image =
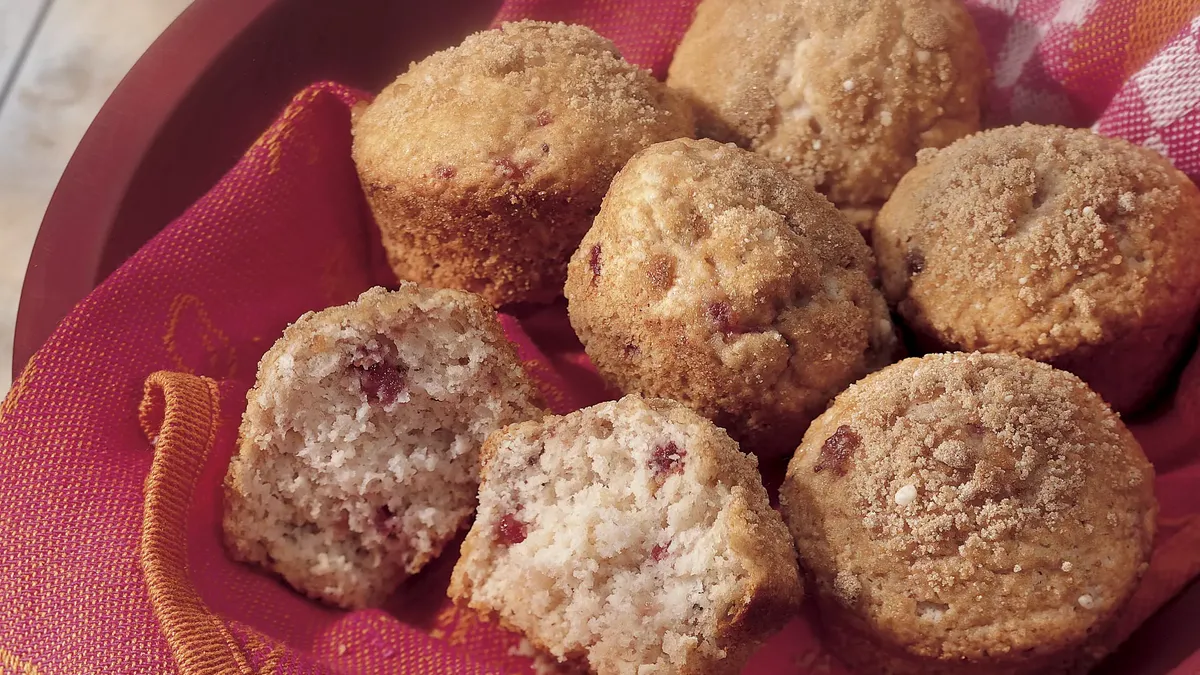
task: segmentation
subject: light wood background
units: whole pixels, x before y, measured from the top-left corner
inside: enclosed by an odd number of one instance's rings
[[[0,0],[0,392],[8,389],[11,379],[11,355],[14,323],[27,261],[40,221],[61,174],[86,129],[119,81],[156,37],[189,4],[190,0]]]

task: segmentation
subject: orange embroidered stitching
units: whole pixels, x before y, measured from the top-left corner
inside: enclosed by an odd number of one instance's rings
[[[282,163],[283,143],[297,140],[292,138],[294,129],[293,122],[305,110],[305,106],[313,100],[321,92],[310,87],[296,95],[282,114],[256,141],[246,155],[251,156],[257,151],[266,150],[268,163],[268,175],[273,175],[279,172]],[[308,164],[315,164],[319,159],[319,150],[311,142],[307,142],[305,150]]]
[[[194,331],[199,336],[207,358],[207,365],[212,371],[213,375],[233,377],[236,361],[235,352],[226,333],[215,325],[200,299],[194,295],[184,293],[178,295],[173,299],[169,312],[167,327],[162,339],[169,355],[177,370],[190,374],[196,374],[196,370],[185,362],[177,347],[177,335],[181,321],[185,318],[187,310],[191,309],[191,315],[201,324],[201,331]]]
[[[153,609],[181,672],[187,675],[238,673],[253,675],[253,668],[226,625],[208,609],[192,585],[187,572],[186,530],[192,493],[215,437],[220,394],[214,380],[160,370],[147,378],[139,417],[145,424],[156,417],[155,410],[161,410],[162,423],[158,433],[154,459],[146,483],[141,540],[141,563]]]
[[[21,675],[40,675],[38,668],[31,662],[24,660],[12,653],[0,647],[0,665],[6,671],[11,670]]]

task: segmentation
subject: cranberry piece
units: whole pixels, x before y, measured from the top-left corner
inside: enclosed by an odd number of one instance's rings
[[[389,535],[396,529],[395,514],[387,504],[381,506],[376,510],[375,519],[376,528]]]
[[[377,524],[381,524],[395,517],[395,515],[390,506],[385,504],[379,507],[376,512],[376,520]]]
[[[917,249],[912,249],[907,252],[904,257],[908,272],[910,277],[920,273],[925,269],[926,262],[923,253]]]
[[[535,117],[536,122],[539,127],[544,127],[553,122],[553,115],[547,110],[540,110]]]
[[[665,445],[657,446],[651,454],[650,465],[657,473],[665,475],[674,474],[681,474],[683,470],[683,459],[686,455],[686,451],[678,447],[674,442],[670,441]]]
[[[526,539],[527,535],[527,529],[525,524],[516,518],[516,516],[510,513],[506,513],[498,521],[495,528],[495,538],[500,545],[509,546],[520,543]]]
[[[396,401],[405,388],[406,384],[406,378],[404,368],[380,362],[365,368],[360,367],[358,375],[361,389],[369,401],[379,403],[385,406],[390,405]]]
[[[742,332],[738,324],[737,319],[730,305],[727,302],[719,301],[710,303],[705,308],[705,314],[713,328],[715,330],[727,336]]]
[[[456,167],[439,164],[434,167],[434,175],[439,178],[444,179],[451,179],[455,177],[457,171]]]
[[[505,178],[518,182],[524,179],[528,166],[523,166],[519,165],[510,158],[507,157],[494,160],[494,164],[498,167]]]
[[[601,272],[601,257],[602,249],[600,244],[596,244],[591,247],[589,255],[589,267],[593,275],[592,280],[592,285],[596,284]]]
[[[667,557],[669,546],[660,544],[655,546],[652,548],[651,555],[652,559],[656,561],[661,561]]]
[[[813,469],[814,473],[818,473],[827,468],[832,468],[838,476],[842,476],[846,474],[847,469],[846,465],[854,451],[860,447],[862,438],[848,426],[842,424],[835,431],[823,444],[816,464]]]

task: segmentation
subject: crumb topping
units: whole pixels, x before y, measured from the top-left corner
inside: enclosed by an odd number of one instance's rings
[[[973,23],[960,3],[919,0],[875,0],[838,4],[815,0],[767,0],[763,2],[707,0],[698,7],[696,20],[682,41],[671,67],[668,82],[698,100],[700,133],[769,155],[839,204],[862,205],[885,200],[900,177],[912,166],[918,149],[942,146],[979,128],[979,100],[987,72],[984,52]]]
[[[977,354],[932,355],[900,362],[851,386],[811,428],[792,462],[781,495],[784,513],[803,557],[833,593],[896,642],[927,656],[978,655],[995,643],[1016,651],[1033,645],[1030,626],[1052,620],[1062,628],[1064,642],[1082,640],[1098,617],[1112,615],[1132,590],[1150,548],[1154,526],[1153,472],[1135,440],[1106,405],[1075,376],[1016,356]],[[825,461],[826,437],[850,427],[862,438],[846,476],[813,470]],[[907,617],[935,615],[937,630],[921,628]],[[851,576],[862,584],[861,592],[849,594]],[[1077,615],[1080,606],[1095,612]]]
[[[415,63],[377,97],[354,122],[354,156],[365,183],[391,184],[398,181],[428,182],[431,191],[446,189],[448,183],[471,184],[503,191],[543,190],[553,183],[560,189],[582,189],[598,176],[607,181],[636,150],[663,139],[691,135],[692,119],[684,104],[649,73],[623,60],[612,43],[584,26],[521,20],[468,36],[460,45],[444,50]]]
[[[625,391],[675,398],[708,415],[754,449],[762,439],[781,438],[790,452],[811,417],[821,410],[832,395],[863,374],[890,361],[898,345],[885,301],[870,280],[874,262],[864,241],[829,202],[766,159],[728,144],[680,139],[655,145],[635,156],[614,181],[599,215],[569,265],[566,291],[572,323],[600,372]],[[638,359],[625,358],[624,349],[631,342],[642,348]]]
[[[906,177],[877,219],[873,240],[880,262],[885,292],[904,317],[956,348],[1013,351],[1038,359],[1051,359],[1083,345],[1103,344],[1173,313],[1188,314],[1180,305],[1200,303],[1200,270],[1180,253],[1200,248],[1200,191],[1161,156],[1123,141],[1101,137],[1089,131],[1028,125],[983,131],[942,150],[922,152],[919,167]]]

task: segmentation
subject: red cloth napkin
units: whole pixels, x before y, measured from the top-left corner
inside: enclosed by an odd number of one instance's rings
[[[302,91],[226,177],[77,306],[22,372],[0,410],[0,672],[37,673],[294,672],[527,673],[531,661],[517,653],[518,639],[449,606],[443,595],[454,551],[405,586],[383,609],[343,613],[306,600],[269,575],[230,561],[219,544],[220,485],[258,359],[287,323],[306,311],[348,301],[373,284],[394,282],[381,262],[377,237],[350,161],[349,107],[364,96],[332,83]],[[1194,0],[973,0],[970,4],[997,73],[988,108],[993,124],[1028,119],[1087,125],[1158,148],[1195,179],[1200,175],[1200,30]],[[1133,426],[1158,470],[1161,523],[1151,570],[1112,639],[1121,639],[1200,571],[1200,359],[1188,366],[1169,409]],[[586,23],[614,40],[629,58],[662,74],[695,6],[693,0],[511,0],[499,18],[530,17]],[[503,322],[557,412],[569,410],[607,397],[565,323],[561,305]],[[842,672],[813,639],[807,620],[797,619],[756,656],[747,673]]]

